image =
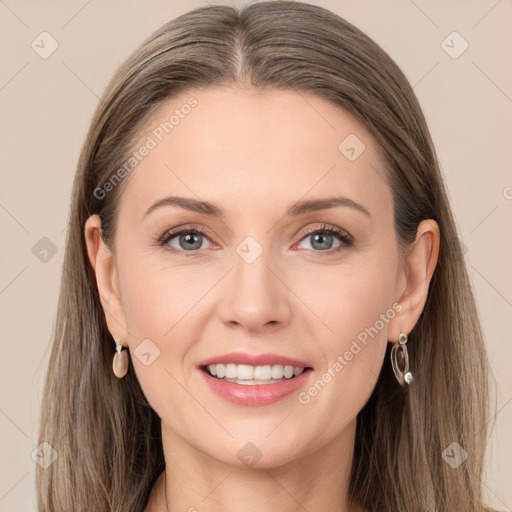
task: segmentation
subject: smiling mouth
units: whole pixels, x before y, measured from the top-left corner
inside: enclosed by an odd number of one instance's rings
[[[243,364],[230,364],[213,364],[200,366],[200,369],[210,376],[218,380],[244,385],[261,385],[274,384],[294,379],[304,373],[313,370],[309,367],[298,367],[282,365],[271,365],[255,366]]]

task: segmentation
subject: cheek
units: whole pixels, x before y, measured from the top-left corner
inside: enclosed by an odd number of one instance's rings
[[[172,288],[162,287],[162,279],[157,279],[156,275],[142,270],[145,266],[141,266],[137,272],[129,272],[124,274],[124,285],[122,289],[123,306],[128,330],[133,341],[137,342],[140,337],[159,338],[165,330],[165,322],[168,316],[168,312],[173,310],[174,305],[172,301],[176,294],[171,292]]]
[[[332,347],[327,351],[332,358],[332,350],[338,351],[366,329],[371,328],[392,305],[395,294],[396,263],[391,256],[386,262],[383,257],[377,262],[372,258],[354,258],[353,261],[316,270],[314,275],[302,272],[290,277],[290,281],[294,283],[294,292],[311,311],[303,313],[311,318],[315,317],[325,335],[318,340],[327,344],[324,348]],[[386,323],[379,322],[377,328],[386,336]]]
[[[193,314],[198,301],[207,290],[208,279],[191,276],[191,272],[167,268],[141,257],[140,259],[125,259],[120,267],[121,293],[129,340],[131,359],[138,380],[146,398],[153,409],[162,417],[168,417],[174,409],[173,403],[187,400],[179,383],[184,383],[186,354],[197,338],[195,326],[191,327],[188,314]]]
[[[164,266],[160,263],[156,263],[150,258],[141,258],[125,261],[120,274],[122,300],[127,324],[127,328],[133,338],[143,336],[158,339],[166,339],[177,324],[198,302],[211,286],[209,277],[203,273],[191,270],[193,266],[176,268]]]
[[[178,382],[185,382],[197,360],[192,350],[197,340],[201,338],[201,330],[204,326],[199,318],[207,301],[202,301],[218,280],[218,276],[211,267],[199,271],[196,265],[182,265],[178,268],[161,262],[161,258],[142,257],[127,257],[119,264],[121,293],[133,364],[139,381],[149,401],[155,409],[159,410],[157,402],[169,396],[181,396],[181,389]]]
[[[380,258],[378,264],[370,260],[359,259],[353,266],[340,266],[338,270],[324,275],[319,279],[307,279],[309,285],[300,289],[306,303],[314,305],[314,311],[324,324],[324,335],[316,337],[315,342],[323,360],[323,367],[318,369],[315,383],[297,398],[305,410],[305,428],[315,429],[315,423],[311,418],[324,418],[321,442],[327,442],[342,428],[355,418],[370,396],[377,381],[383,362],[388,340],[387,335],[388,324],[397,315],[397,305],[393,306],[396,262],[391,256],[388,260]]]

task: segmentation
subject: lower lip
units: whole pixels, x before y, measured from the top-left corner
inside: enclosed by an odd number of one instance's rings
[[[306,370],[299,376],[276,383],[272,384],[252,385],[243,385],[230,382],[213,377],[201,369],[199,369],[206,383],[214,393],[229,402],[240,405],[253,406],[258,406],[269,405],[275,403],[289,395],[303,386],[310,377],[312,370]]]

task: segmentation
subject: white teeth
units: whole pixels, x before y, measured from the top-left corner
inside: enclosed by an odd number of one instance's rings
[[[225,377],[226,373],[226,366],[222,364],[216,364],[216,375],[218,378],[222,378]]]
[[[279,379],[283,377],[284,375],[284,366],[282,365],[273,365],[271,368],[271,375],[272,379]]]
[[[242,365],[237,365],[237,374],[236,379],[245,380],[252,380],[254,377],[254,367],[250,365],[240,364]]]
[[[237,365],[233,364],[227,364],[226,367],[226,378],[237,378]]]
[[[293,366],[285,366],[284,369],[284,375],[286,378],[290,378],[293,376],[294,368]]]
[[[270,382],[279,381],[284,378],[289,379],[295,376],[301,375],[304,371],[304,367],[298,367],[278,365],[272,365],[254,366],[243,364],[237,365],[232,363],[226,364],[217,363],[208,365],[207,367],[210,374],[219,378],[229,380],[241,380],[249,382],[260,381],[265,381]]]
[[[264,366],[258,366],[254,368],[254,380],[267,380],[271,379],[272,375],[271,365],[266,365]]]

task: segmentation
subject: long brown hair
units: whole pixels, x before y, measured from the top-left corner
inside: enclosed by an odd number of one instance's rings
[[[240,9],[226,6],[205,6],[176,18],[157,30],[117,71],[98,106],[80,156],[74,184],[56,325],[42,404],[39,441],[49,443],[60,455],[48,469],[36,468],[39,512],[106,511],[141,512],[144,508],[155,480],[165,468],[159,418],[146,401],[132,367],[122,381],[115,378],[112,371],[114,343],[106,325],[84,239],[84,225],[90,214],[101,216],[104,240],[108,245],[114,236],[117,207],[124,183],[103,196],[95,192],[111,179],[126,160],[145,121],[165,101],[183,90],[228,84],[255,89],[274,88],[310,92],[345,109],[363,123],[383,150],[388,166],[388,180],[393,192],[395,229],[399,245],[405,250],[414,239],[421,220],[431,218],[440,225],[441,239],[439,261],[432,280],[425,308],[408,341],[415,384],[403,389],[397,384],[388,364],[384,365],[372,396],[358,416],[354,463],[350,483],[351,496],[372,511],[482,511],[482,476],[488,409],[488,366],[482,334],[462,251],[428,128],[412,88],[393,60],[371,39],[348,22],[324,8],[293,1],[258,2]],[[470,455],[457,469],[443,461],[442,451],[455,441]]]

